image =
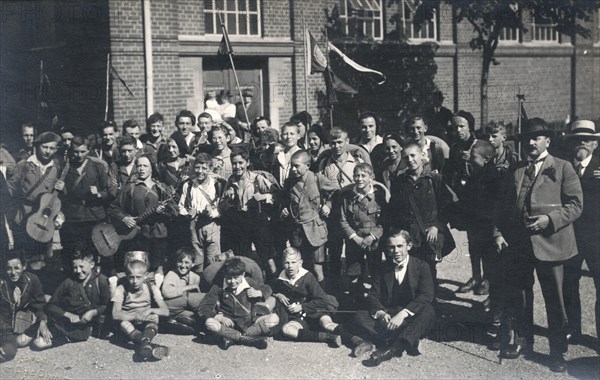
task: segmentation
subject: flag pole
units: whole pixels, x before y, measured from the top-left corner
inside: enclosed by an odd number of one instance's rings
[[[308,113],[308,107],[309,109],[308,103],[309,99],[308,86],[308,76],[310,68],[308,61],[308,51],[310,42],[307,39],[307,30],[305,22],[303,4],[301,10],[302,18],[303,32],[304,54],[304,62],[305,66],[304,75],[305,102],[305,109]],[[307,126],[308,129],[311,126]]]
[[[234,77],[240,98],[242,107],[244,112],[245,119],[250,123],[251,123],[248,117],[246,106],[244,102],[242,91],[239,82],[231,51],[230,46],[227,46],[228,50],[227,52],[232,68],[234,75]],[[226,38],[227,43],[229,42],[226,27],[222,19],[220,11],[218,12],[219,18],[220,23],[224,33],[227,37]],[[252,145],[255,149],[255,143],[252,137]]]
[[[516,143],[518,144],[517,148],[518,152],[517,151],[519,160],[521,159],[521,144],[519,139],[518,138],[522,131],[522,104],[524,97],[525,96],[520,93],[520,85],[518,85],[518,92],[517,97],[518,101],[517,103],[518,109],[517,116],[518,114],[517,125],[517,136]]]
[[[44,74],[44,63],[42,58],[40,61],[40,77],[39,86],[40,86],[38,94],[39,99],[38,99],[36,120],[40,123],[41,112],[43,97]]]
[[[111,62],[110,57],[110,53],[111,52],[107,53],[107,59],[106,80],[106,87],[105,106],[104,121],[108,121],[109,103],[110,76]]]
[[[325,54],[327,65],[327,66],[326,70],[330,70],[330,66],[329,53],[330,51],[328,37],[328,33],[327,28],[325,28],[326,48]],[[334,105],[330,103],[329,108],[330,127],[330,131],[334,127],[333,122],[333,109]],[[331,84],[332,90],[332,91],[336,91],[333,88],[333,83]],[[332,75],[329,73],[325,74],[328,75]],[[333,79],[332,77],[331,80]]]

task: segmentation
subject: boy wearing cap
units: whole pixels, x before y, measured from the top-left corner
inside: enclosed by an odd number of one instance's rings
[[[204,262],[208,265],[219,260],[221,252],[220,242],[221,236],[220,217],[218,206],[226,182],[224,178],[212,174],[212,157],[206,153],[199,153],[194,162],[194,179],[183,184],[182,192],[179,202],[179,215],[191,217],[190,229],[192,236],[192,245],[196,254],[194,270],[198,273],[203,272]]]
[[[578,253],[572,223],[582,214],[582,190],[577,174],[570,163],[549,154],[548,149],[552,141],[553,132],[542,118],[532,118],[519,136],[529,159],[518,163],[516,170],[507,176],[503,187],[499,192],[494,214],[494,229],[495,244],[498,250],[507,250],[501,254],[509,258],[507,270],[505,312],[503,316],[501,331],[503,331],[500,355],[506,358],[516,358],[524,352],[531,352],[533,348],[533,314],[526,311],[533,309],[534,268],[544,296],[548,323],[550,350],[550,369],[555,372],[566,372],[566,363],[563,355],[567,350],[567,323],[562,288],[564,271],[563,262]],[[508,329],[515,328],[515,346],[508,346]]]
[[[261,116],[259,103],[254,102],[254,91],[251,89],[244,89],[242,92],[242,102],[238,102],[236,106],[236,113],[235,118],[239,121],[239,125],[243,132],[242,140],[248,143],[251,137],[251,132],[250,128],[252,124],[252,121]],[[243,111],[245,106],[245,112]]]
[[[38,201],[43,194],[52,192],[56,187],[62,169],[55,157],[61,137],[52,132],[44,132],[38,136],[34,142],[34,154],[28,158],[17,163],[14,169],[12,177],[8,178],[8,188],[12,196],[16,201],[16,208],[13,219],[14,225],[13,229],[16,247],[26,248],[27,252],[42,255],[49,251],[51,243],[40,243],[30,238],[25,229],[28,216],[39,207]]]

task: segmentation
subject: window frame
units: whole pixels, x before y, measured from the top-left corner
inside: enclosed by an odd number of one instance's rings
[[[218,0],[203,0],[203,13],[206,21],[207,14],[212,15],[212,32],[208,32],[208,25],[205,21],[204,31],[206,36],[211,36],[222,35],[221,25],[218,16],[219,12],[223,18],[223,22],[227,29],[228,35],[239,37],[249,37],[258,38],[262,37],[263,32],[262,27],[262,7],[261,0],[254,0],[256,4],[256,11],[250,11],[250,3],[252,0],[229,0],[235,2],[235,10],[227,9],[228,0],[222,0],[224,9],[217,9],[216,4]],[[243,34],[239,33],[240,18],[241,14],[246,16],[246,29],[247,33]],[[252,29],[252,25],[251,16],[256,16],[256,20],[257,24],[256,28],[257,34],[251,33]],[[235,15],[235,30],[229,24],[229,15]],[[245,2],[245,10],[240,10],[240,3]],[[212,8],[206,8],[207,1],[212,3]]]
[[[346,35],[350,36],[350,20],[355,19],[362,20],[362,31],[365,38],[371,38],[376,41],[382,41],[384,38],[384,0],[341,0],[339,18],[342,23],[344,32]],[[361,12],[373,13],[372,16],[349,16],[349,9],[352,9],[352,13]],[[355,10],[352,3],[360,4],[362,9]],[[371,23],[371,34],[367,34],[368,27],[367,23]],[[376,26],[379,30],[379,36],[376,36]],[[374,15],[375,11],[379,13],[379,17]]]
[[[537,24],[534,15],[532,15],[531,26],[531,42],[539,44],[563,44],[563,39],[562,34],[556,30],[556,24],[548,23],[543,23]],[[536,38],[538,34],[537,28],[544,28],[543,34],[548,34],[548,29],[551,29],[551,33],[557,36],[555,39],[540,39]]]
[[[413,37],[416,32],[413,20],[414,16],[409,19],[405,18],[405,6],[409,7],[414,14],[419,5],[413,10],[406,2],[406,0],[401,0],[400,3],[400,10],[399,8],[401,23],[402,21],[402,29],[405,35],[409,42],[423,43],[424,42],[435,42],[439,41],[439,35],[438,31],[439,27],[438,22],[438,17],[439,13],[437,8],[433,10],[433,15],[430,21],[432,23],[431,27],[433,30],[433,37]],[[421,34],[426,29],[425,35],[429,35],[430,24],[428,23],[422,25],[418,33]],[[407,23],[410,22],[410,36],[407,32]]]

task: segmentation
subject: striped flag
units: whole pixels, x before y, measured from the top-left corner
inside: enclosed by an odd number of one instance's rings
[[[328,42],[328,46],[329,50],[339,55],[343,60],[347,64],[356,70],[360,72],[368,73],[372,73],[377,75],[380,77],[380,81],[376,83],[380,85],[385,83],[386,79],[385,75],[381,72],[365,67],[357,63],[350,58],[330,42]]]

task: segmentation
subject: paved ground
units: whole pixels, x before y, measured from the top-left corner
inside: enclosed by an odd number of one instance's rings
[[[460,298],[452,298],[453,290],[470,276],[470,266],[463,234],[457,234],[459,250],[447,257],[439,267],[439,277],[445,290],[441,307],[445,317],[439,318],[432,340],[424,340],[421,345],[422,355],[415,357],[404,356],[387,362],[376,368],[367,368],[357,359],[350,357],[350,348],[332,349],[323,344],[271,341],[266,351],[236,345],[225,352],[215,346],[189,336],[159,335],[155,341],[171,347],[171,356],[159,362],[136,363],[132,359],[132,350],[92,337],[89,342],[67,345],[38,353],[25,349],[19,351],[14,361],[0,366],[0,378],[4,380],[16,378],[34,379],[125,378],[201,378],[209,379],[230,378],[314,378],[494,378],[508,379],[521,378],[567,378],[600,379],[600,358],[591,348],[594,332],[592,299],[594,288],[590,275],[584,275],[581,286],[583,318],[584,345],[571,346],[566,357],[569,362],[569,373],[557,375],[548,370],[544,363],[548,350],[545,315],[542,297],[537,284],[535,290],[536,353],[532,360],[520,359],[499,364],[497,353],[487,349],[487,337],[483,322],[483,314],[480,304],[484,297],[460,295]]]

